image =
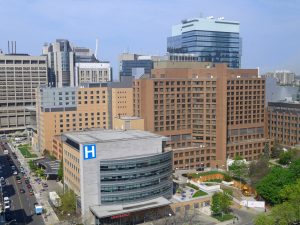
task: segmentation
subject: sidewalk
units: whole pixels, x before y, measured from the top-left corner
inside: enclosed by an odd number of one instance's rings
[[[31,177],[31,173],[28,165],[28,161],[31,159],[26,159],[21,153],[18,149],[16,149],[9,143],[10,148],[15,152],[22,167],[24,167],[27,174],[31,178],[30,180],[34,194],[37,200],[37,203],[43,206],[44,209],[46,209],[46,213],[42,215],[45,223],[47,225],[52,225],[59,222],[59,220],[49,202],[48,201],[48,192],[46,191],[41,191],[42,188],[43,190],[42,184],[38,184],[34,179],[37,177]]]

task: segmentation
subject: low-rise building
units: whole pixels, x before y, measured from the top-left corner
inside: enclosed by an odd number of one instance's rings
[[[74,191],[78,197],[77,206],[83,218],[90,218],[89,224],[117,223],[128,224],[143,222],[145,217],[149,211],[163,214],[165,207],[169,206],[173,192],[171,175],[172,171],[172,153],[164,150],[166,142],[164,137],[149,132],[133,130],[122,131],[118,130],[106,130],[97,129],[93,130],[65,133],[62,136],[63,141],[64,167],[64,183],[65,189],[70,189]]]
[[[133,117],[123,116],[121,117],[115,117],[113,120],[113,129],[122,130],[144,130],[144,119],[137,117]]]

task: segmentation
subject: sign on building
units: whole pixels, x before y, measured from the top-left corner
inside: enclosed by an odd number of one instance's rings
[[[96,145],[94,144],[91,144],[87,145],[83,145],[83,152],[84,160],[86,160],[96,158]]]

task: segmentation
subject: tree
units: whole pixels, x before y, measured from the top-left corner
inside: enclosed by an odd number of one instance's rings
[[[71,190],[68,190],[60,196],[62,204],[60,208],[64,213],[74,213],[76,209],[76,197],[75,193]]]
[[[271,213],[271,217],[275,220],[276,224],[283,225],[288,225],[298,221],[297,215],[297,211],[295,207],[289,202],[284,202],[284,203],[277,205],[273,208]]]
[[[265,214],[261,214],[259,215],[255,218],[254,223],[256,225],[275,225],[275,221],[272,217]]]
[[[227,213],[229,212],[229,208],[232,202],[232,198],[228,194],[223,192],[224,193],[219,192],[217,193],[215,193],[212,197],[211,211],[212,211],[214,215],[222,214],[223,213]]]
[[[229,171],[232,175],[233,176],[240,179],[245,180],[247,179],[249,170],[248,169],[248,165],[242,160],[235,160],[229,167]]]
[[[278,163],[282,165],[288,165],[292,160],[294,155],[292,150],[287,150],[289,151],[282,152],[279,157]]]
[[[294,181],[294,175],[287,169],[282,168],[278,166],[279,167],[274,167],[272,168],[270,173],[258,182],[256,189],[260,196],[264,198],[265,200],[271,204],[278,204],[282,202],[282,198],[279,193],[284,186],[290,184]]]
[[[256,186],[260,180],[264,177],[270,172],[269,163],[269,157],[265,156],[267,155],[262,155],[257,161],[253,161],[250,163],[249,170],[249,175],[250,181],[253,186]]]
[[[63,173],[63,160],[61,160],[58,172],[58,175],[59,181],[60,179],[63,183],[63,176],[64,178]]]
[[[283,151],[282,147],[276,142],[272,148],[271,149],[271,158],[279,158],[280,155]]]
[[[269,143],[266,143],[263,150],[263,155],[269,158],[270,152],[270,148]]]

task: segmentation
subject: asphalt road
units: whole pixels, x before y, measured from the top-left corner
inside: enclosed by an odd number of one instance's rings
[[[16,180],[16,175],[12,175],[12,170],[6,157],[3,153],[3,149],[0,145],[0,176],[6,178],[6,184],[3,188],[3,196],[9,197],[11,201],[11,208],[10,210],[14,219],[17,221],[9,224],[14,225],[23,225],[27,224],[32,225],[43,225],[45,224],[41,215],[35,215],[34,204],[37,202],[35,196],[30,196],[27,188],[23,178],[22,179],[22,184],[18,184]],[[8,149],[12,159],[15,165],[19,171],[19,164],[17,160],[12,157],[10,147],[6,144],[4,149]],[[23,188],[25,191],[25,193],[20,193],[20,188]]]

